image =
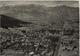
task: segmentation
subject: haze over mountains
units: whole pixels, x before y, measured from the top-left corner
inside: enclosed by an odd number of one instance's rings
[[[77,7],[73,7],[63,6],[65,5],[61,6],[53,7],[48,7],[40,5],[30,4],[31,5],[27,5],[13,6],[5,6],[0,8],[0,14],[3,14],[8,16],[13,17],[26,22],[40,23],[43,24],[52,24],[61,25],[66,22],[71,22],[75,20],[77,21],[77,25],[78,25],[79,15],[79,8]]]

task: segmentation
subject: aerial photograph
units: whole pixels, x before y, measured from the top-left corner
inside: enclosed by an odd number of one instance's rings
[[[79,1],[0,1],[0,56],[79,56]]]

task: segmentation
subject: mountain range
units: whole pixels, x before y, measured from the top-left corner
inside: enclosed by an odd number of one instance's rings
[[[78,24],[79,18],[79,8],[77,7],[70,7],[63,5],[63,6],[49,7],[44,6],[40,5],[31,4],[29,5],[22,5],[18,6],[20,5],[16,6],[5,6],[0,8],[0,13],[8,16],[16,18],[25,22],[32,22],[37,24],[41,23],[39,24],[50,24],[55,25],[55,24],[60,26],[64,24],[66,22],[68,22],[72,24],[74,23],[78,25],[79,23]],[[75,22],[76,21],[78,22]]]

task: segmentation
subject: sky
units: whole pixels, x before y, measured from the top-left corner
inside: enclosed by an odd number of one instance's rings
[[[78,7],[79,6],[79,2],[77,1],[0,1],[0,7],[8,5],[12,6],[10,5],[14,6],[15,5],[22,5],[33,4],[37,4],[44,5],[49,7],[53,7],[59,5],[65,5],[74,7]]]
[[[78,0],[22,0],[25,1],[80,1]],[[1,1],[23,1],[21,0],[0,0]]]

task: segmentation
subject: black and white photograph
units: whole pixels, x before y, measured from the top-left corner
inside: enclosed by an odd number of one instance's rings
[[[68,1],[62,0],[64,1],[59,1],[53,0],[55,1],[48,1],[50,0],[46,1],[19,1],[15,0],[17,1],[0,1],[0,56],[79,56],[79,41],[80,43],[79,38],[79,1]]]

